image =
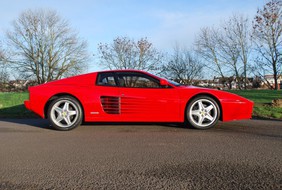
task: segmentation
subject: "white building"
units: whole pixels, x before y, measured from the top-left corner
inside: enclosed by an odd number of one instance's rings
[[[272,84],[273,89],[275,87],[274,84],[275,86],[274,76],[272,75],[265,75],[264,78],[271,86]],[[281,89],[282,89],[282,76],[281,74],[278,78],[277,82],[278,84],[278,88]],[[265,81],[264,83],[266,83]]]

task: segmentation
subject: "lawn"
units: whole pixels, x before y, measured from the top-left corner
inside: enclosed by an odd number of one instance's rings
[[[282,119],[282,108],[275,107],[271,106],[272,100],[277,98],[282,99],[282,92],[281,90],[277,91],[273,90],[246,90],[242,91],[236,90],[231,90],[233,91],[228,91],[230,92],[242,96],[251,100],[255,103],[254,107],[253,116],[259,117],[268,118]]]
[[[34,117],[38,117],[30,111],[25,108],[23,104],[23,101],[28,99],[29,97],[28,93],[26,92],[24,93],[0,93],[0,118],[24,118],[29,117],[27,118]]]
[[[255,102],[253,116],[260,117],[269,118],[282,119],[282,108],[279,108],[271,106],[271,100],[278,98],[282,98],[282,91],[266,90],[250,90],[240,91],[234,90],[228,92],[234,93],[247,98]],[[15,118],[38,117],[23,106],[23,101],[28,99],[28,92],[24,93],[0,93],[0,118]]]

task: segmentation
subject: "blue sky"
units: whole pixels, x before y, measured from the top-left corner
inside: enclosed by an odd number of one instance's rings
[[[190,47],[193,43],[195,37],[200,28],[206,26],[218,25],[224,19],[226,19],[234,13],[242,13],[253,18],[256,12],[257,8],[262,6],[266,1],[264,0],[172,0],[170,1],[162,0],[86,0],[0,0],[0,36],[3,37],[4,32],[11,26],[11,22],[18,17],[21,12],[28,9],[46,8],[56,10],[63,18],[67,19],[73,28],[79,32],[79,36],[88,41],[90,54],[96,54],[98,42],[109,43],[117,36],[126,36],[135,39],[146,37],[153,43],[155,47],[163,51],[169,51],[177,43],[183,46]],[[89,68],[91,72],[100,68],[96,65],[94,59]]]

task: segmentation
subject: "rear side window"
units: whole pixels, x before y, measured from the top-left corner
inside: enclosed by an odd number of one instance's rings
[[[97,79],[96,84],[102,86],[117,86],[116,83],[113,73],[99,73]]]

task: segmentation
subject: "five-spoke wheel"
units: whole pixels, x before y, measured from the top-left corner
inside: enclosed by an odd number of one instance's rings
[[[217,122],[219,118],[220,114],[220,110],[218,105],[216,101],[213,99],[207,96],[200,96],[195,98],[188,104],[186,112],[187,121],[195,128],[200,129],[207,129],[213,127]]]
[[[65,97],[61,97],[54,100],[51,103],[48,110],[48,117],[50,121],[50,122],[55,129],[62,130],[69,130],[74,128],[80,125],[82,121],[82,110],[80,105],[78,101],[72,97],[66,96]]]

